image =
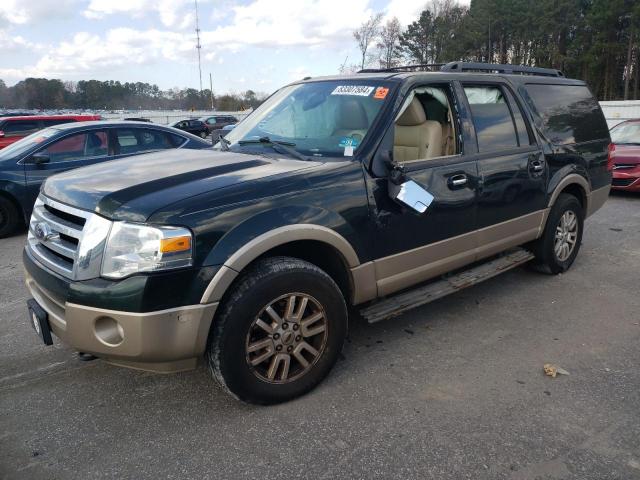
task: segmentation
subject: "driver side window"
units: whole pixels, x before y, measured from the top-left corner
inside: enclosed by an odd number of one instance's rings
[[[405,101],[395,121],[394,154],[394,160],[400,163],[412,162],[447,156],[455,155],[460,152],[456,140],[456,124],[454,120],[454,111],[451,104],[451,93],[449,87],[437,87],[421,87],[412,91]]]
[[[93,131],[74,134],[63,138],[46,147],[42,152],[48,154],[50,163],[74,161],[108,155],[107,138],[107,134],[103,131]]]

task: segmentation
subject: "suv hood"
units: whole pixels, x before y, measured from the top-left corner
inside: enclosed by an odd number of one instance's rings
[[[281,175],[318,165],[320,162],[268,158],[252,154],[203,150],[168,150],[160,152],[135,156],[68,171],[49,178],[41,188],[45,196],[84,210],[93,211],[113,220],[145,221],[156,210],[186,198],[255,179],[276,175]]]

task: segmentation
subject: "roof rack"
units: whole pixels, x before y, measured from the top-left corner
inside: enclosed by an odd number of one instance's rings
[[[473,62],[449,62],[441,67],[439,71],[446,72],[478,72],[493,73],[516,74],[555,77],[564,77],[563,71],[553,69],[506,64],[496,64]]]
[[[438,71],[446,64],[439,63],[435,64],[418,64],[376,69],[372,68],[366,69],[362,69],[356,73],[374,73],[387,72],[394,73],[422,71]]]
[[[493,73],[513,74],[543,76],[552,77],[564,77],[563,71],[553,69],[506,64],[495,64],[475,62],[450,62],[446,64],[437,63],[433,64],[418,64],[376,69],[371,68],[367,69],[362,69],[357,73],[376,73],[387,72],[391,73],[414,72],[422,71],[433,72],[439,71],[444,72],[470,72]]]

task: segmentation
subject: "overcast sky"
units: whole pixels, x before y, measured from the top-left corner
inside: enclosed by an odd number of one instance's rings
[[[0,0],[0,79],[11,85],[29,76],[75,80],[88,79],[153,82],[164,89],[175,87],[199,87],[195,33],[195,17],[194,0]],[[213,75],[214,93],[239,92],[249,88],[267,93],[290,81],[308,76],[335,74],[348,56],[348,63],[358,63],[352,31],[375,11],[390,16],[397,16],[404,25],[414,20],[427,1],[420,0],[198,0],[201,31],[203,83],[206,89],[209,84],[209,72]]]

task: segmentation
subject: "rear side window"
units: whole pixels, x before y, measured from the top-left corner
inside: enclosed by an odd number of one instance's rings
[[[533,112],[536,116],[545,135],[554,144],[559,145],[572,144],[601,139],[606,139],[609,135],[607,125],[603,114],[596,100],[586,86],[560,85],[528,84],[526,88],[528,96],[527,100]]]
[[[476,132],[479,152],[486,152],[516,148],[519,144],[514,122],[508,105],[500,87],[496,86],[465,86],[464,88],[470,107]]]
[[[149,150],[168,149],[173,147],[165,133],[159,131],[148,129],[141,129],[137,131],[137,137],[139,140],[139,144],[142,150]]]
[[[38,121],[22,120],[18,120],[16,121],[8,121],[3,125],[2,129],[6,136],[22,136],[27,135],[36,131],[40,129]]]
[[[167,136],[162,132],[150,129],[116,129],[116,136],[119,147],[120,154],[128,154],[156,150],[173,148],[173,145]]]

